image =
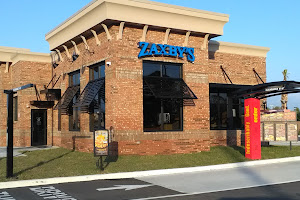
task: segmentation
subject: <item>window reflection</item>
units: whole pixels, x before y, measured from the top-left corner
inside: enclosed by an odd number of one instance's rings
[[[160,99],[153,97],[155,96],[149,97],[148,95],[144,95],[143,102],[144,126],[144,131],[181,131],[183,126],[182,127],[182,122],[183,118],[182,109],[183,99]],[[181,65],[177,64],[164,63],[158,62],[143,62],[143,77],[153,77],[176,78],[181,78]],[[146,91],[144,87],[144,93],[150,91]],[[163,84],[159,87],[164,87]],[[169,89],[163,88],[167,91]],[[173,86],[176,87],[176,85]]]

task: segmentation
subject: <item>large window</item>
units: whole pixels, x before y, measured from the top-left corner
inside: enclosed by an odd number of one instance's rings
[[[72,100],[69,105],[69,126],[69,130],[72,131],[80,131],[80,108],[78,107],[73,107],[73,106],[76,102],[77,101],[79,96],[80,96],[80,90],[78,90],[76,94],[74,96]],[[80,70],[79,70],[69,74],[69,86],[76,86],[80,85]]]
[[[244,101],[242,98],[238,98],[233,95],[232,96],[232,92],[244,86],[238,85],[214,84],[210,84],[210,94],[209,98],[210,104],[210,130],[229,130],[244,129]]]
[[[98,130],[101,129],[105,129],[105,94],[104,90],[100,89],[90,105],[89,109],[90,111],[90,131]],[[105,65],[103,61],[102,63],[94,65],[90,67],[90,81],[93,81],[106,78],[105,77]],[[105,88],[105,85],[101,86]]]
[[[210,93],[210,119],[211,129],[227,129],[227,112],[228,102],[227,93]]]
[[[177,87],[179,86],[176,81],[182,77],[182,68],[181,64],[177,64],[156,62],[144,62],[143,65],[144,89],[143,105],[144,125],[144,131],[182,131],[183,127],[183,113],[182,115],[183,98],[172,98],[172,95],[170,94],[170,98],[160,98],[156,96],[147,95],[146,80],[152,77],[157,78],[156,83],[158,82],[158,87],[166,87],[167,84],[169,88],[159,88],[167,93],[172,90],[172,87]]]

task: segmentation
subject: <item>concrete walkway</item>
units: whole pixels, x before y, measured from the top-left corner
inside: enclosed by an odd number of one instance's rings
[[[269,144],[275,146],[290,146],[290,141],[270,141]],[[292,141],[292,146],[300,146],[300,141]]]
[[[48,149],[57,148],[59,147],[47,146],[37,146],[35,147],[15,147],[13,151],[13,152],[14,157],[23,156],[27,156],[21,152],[32,151]],[[7,155],[7,151],[6,153],[7,147],[0,147],[0,158],[6,157]]]

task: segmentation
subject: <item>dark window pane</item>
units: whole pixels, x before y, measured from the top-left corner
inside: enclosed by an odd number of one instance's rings
[[[219,93],[219,103],[222,104],[227,104],[227,94],[225,93]]]
[[[102,62],[91,66],[90,68],[89,66],[90,70],[90,80],[94,80],[105,77],[105,66],[104,62]]]
[[[79,97],[80,93],[79,91],[74,97],[71,103],[70,102],[70,107],[69,124],[69,129],[72,131],[79,131],[80,129],[80,111],[79,107],[73,107],[73,106]]]
[[[98,75],[100,75],[99,72],[100,74],[99,69],[98,67],[95,67],[91,70],[93,70],[93,80],[95,80],[99,78],[101,77]]]
[[[80,83],[80,72],[78,69],[78,71],[70,73],[69,76],[69,81],[70,79],[69,83],[69,86],[79,85]]]
[[[163,112],[162,116],[163,122],[164,123],[163,130],[182,130],[182,123],[181,125],[182,117],[182,109],[181,104],[182,106],[182,100],[166,100],[164,101],[163,102]]]
[[[210,125],[212,129],[214,129],[218,128],[218,105],[216,104],[210,104]]]
[[[73,107],[73,106],[79,97],[80,95],[80,91],[78,91],[70,103],[69,108],[69,130],[72,131],[80,131],[80,109],[77,107]],[[75,72],[74,72],[69,75],[70,82],[70,86],[76,85],[80,85],[80,72],[79,70]]]
[[[145,94],[145,91],[147,94],[150,92],[144,88],[144,103],[143,102],[144,108],[144,131],[182,131],[182,103],[183,105],[182,99],[180,100],[163,99],[155,98],[150,96]],[[176,64],[172,64],[157,62],[143,62],[143,73],[144,77],[149,76],[160,77],[177,78],[181,78],[181,65]],[[168,87],[178,87],[178,85],[159,84],[158,87],[166,89],[166,94],[169,92]]]
[[[222,104],[218,105],[220,106],[220,111],[219,109],[220,115],[220,121],[221,119],[220,124],[222,129],[225,128],[227,128],[227,104]]]
[[[163,65],[162,68],[162,76],[164,77],[177,78],[181,78],[181,66],[175,65]]]
[[[161,64],[159,63],[152,63],[144,62],[143,65],[143,76],[153,76],[160,77],[161,75]]]
[[[90,116],[90,131],[98,130],[103,129],[105,129],[105,103],[103,99],[104,98],[100,98],[99,100],[99,93],[94,99],[92,104],[91,106],[92,112]]]
[[[105,76],[105,66],[103,63],[100,67],[100,78],[106,77]]]
[[[218,104],[219,101],[218,98],[219,100],[218,93],[210,93],[210,104]]]
[[[90,114],[90,131],[100,130],[101,129],[105,129],[105,96],[101,96],[101,91],[99,91],[99,92],[95,97],[89,108]],[[106,63],[102,62],[98,64],[96,64],[90,67],[90,79],[91,81],[94,80],[101,78],[105,78],[105,64]]]
[[[156,99],[151,97],[144,97],[143,105],[144,123],[144,131],[157,131],[161,130],[162,122],[160,117],[161,109],[161,100]]]

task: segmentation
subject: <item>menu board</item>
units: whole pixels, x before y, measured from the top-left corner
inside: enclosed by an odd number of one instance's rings
[[[94,154],[95,156],[99,156],[108,155],[109,138],[109,134],[108,130],[98,130],[94,132]]]

